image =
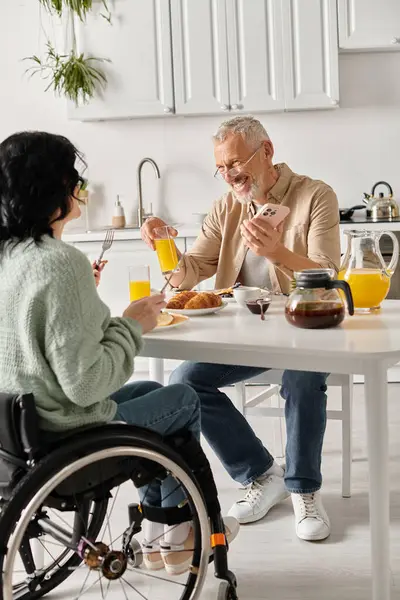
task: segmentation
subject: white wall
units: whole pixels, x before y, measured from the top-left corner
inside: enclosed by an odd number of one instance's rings
[[[89,176],[96,192],[91,211],[91,225],[105,225],[109,222],[115,195],[120,194],[127,209],[136,208],[136,183],[135,168],[141,157],[150,156],[158,162],[163,178],[157,183],[149,166],[144,171],[144,194],[146,207],[152,200],[154,211],[170,216],[175,221],[188,221],[192,212],[205,212],[224,186],[213,179],[213,161],[210,137],[220,120],[216,117],[157,119],[85,124],[67,121],[65,101],[54,98],[51,92],[44,93],[45,82],[38,79],[29,80],[23,75],[27,64],[20,61],[23,57],[39,52],[46,40],[40,29],[38,0],[0,0],[0,140],[19,129],[42,129],[67,135],[85,154],[89,165]],[[400,201],[400,53],[383,54],[342,55],[340,59],[341,93],[341,108],[334,111],[260,115],[275,145],[277,161],[286,161],[295,171],[323,179],[335,188],[342,207],[359,203],[363,191],[369,191],[375,180],[384,179],[391,183]]]

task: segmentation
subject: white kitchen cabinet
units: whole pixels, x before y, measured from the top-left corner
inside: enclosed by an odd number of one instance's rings
[[[96,5],[96,12],[88,17],[86,25],[76,21],[78,50],[93,56],[110,59],[111,63],[103,63],[101,67],[107,75],[108,84],[105,90],[90,101],[87,105],[76,107],[72,103],[69,107],[69,117],[81,120],[101,120],[168,115],[174,114],[170,17],[170,0],[114,0],[113,5],[111,26],[101,15],[103,9],[100,1]]]
[[[339,36],[339,45],[341,49],[349,50],[400,49],[400,0],[338,0]]]
[[[282,110],[284,109],[282,28],[281,23],[281,2],[274,0],[226,0],[227,6],[227,31],[229,74],[230,106],[232,111],[260,112]]]
[[[181,115],[200,114],[223,114],[229,111],[229,91],[226,28],[226,0],[171,0],[171,15],[176,113]]]
[[[69,117],[81,120],[105,120],[155,116],[188,115],[228,115],[234,113],[258,113],[276,111],[327,108],[336,106],[338,101],[338,60],[336,0],[183,0],[114,0],[112,12],[112,26],[102,17],[102,2],[95,3],[95,10],[86,23],[76,22],[78,50],[94,56],[108,58],[112,62],[101,64],[109,80],[106,89],[84,106],[69,105]]]
[[[285,110],[298,110],[328,108],[333,108],[338,105],[339,93],[337,30],[337,19],[336,0],[282,0],[282,16],[284,59],[284,84]]]

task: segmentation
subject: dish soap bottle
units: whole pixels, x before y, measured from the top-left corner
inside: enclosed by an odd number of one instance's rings
[[[124,210],[119,199],[118,195],[117,198],[115,205],[114,214],[112,218],[112,227],[115,228],[124,228],[126,224],[125,213],[124,215]]]

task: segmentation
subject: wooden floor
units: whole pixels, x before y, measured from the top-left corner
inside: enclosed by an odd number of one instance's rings
[[[354,434],[354,454],[353,495],[351,499],[341,499],[340,469],[341,451],[340,438],[340,422],[329,421],[325,441],[323,461],[324,484],[323,491],[324,502],[332,522],[332,533],[329,539],[321,543],[309,543],[298,540],[294,532],[293,515],[290,499],[271,511],[267,518],[256,524],[243,526],[230,552],[230,568],[238,575],[240,600],[366,600],[371,598],[370,585],[370,546],[368,516],[368,477],[366,455],[363,401],[363,385],[355,387]],[[400,385],[390,384],[390,468],[392,488],[391,508],[392,530],[392,600],[400,600],[400,438],[399,434],[400,418]],[[210,455],[225,512],[242,493],[226,474],[216,459]],[[271,420],[259,418],[252,423],[266,446],[272,437]],[[203,596],[205,600],[217,600],[217,585],[210,571]],[[76,596],[76,590],[69,588],[68,582],[49,597],[69,600]],[[106,595],[109,600],[123,599],[122,590],[118,588]],[[165,600],[175,600],[177,593],[169,595],[167,585],[161,597]],[[89,599],[101,597],[89,591],[83,597]],[[334,389],[329,401],[334,408],[336,399]]]

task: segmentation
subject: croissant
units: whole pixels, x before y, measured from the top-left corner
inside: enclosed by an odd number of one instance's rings
[[[214,308],[218,307],[222,305],[222,301],[220,297],[212,293],[202,292],[197,294],[189,300],[186,304],[184,308],[187,309],[195,309]]]
[[[184,291],[175,295],[167,304],[166,308],[168,309],[179,310],[184,309],[186,304],[189,300],[197,295],[197,293],[192,291]]]

